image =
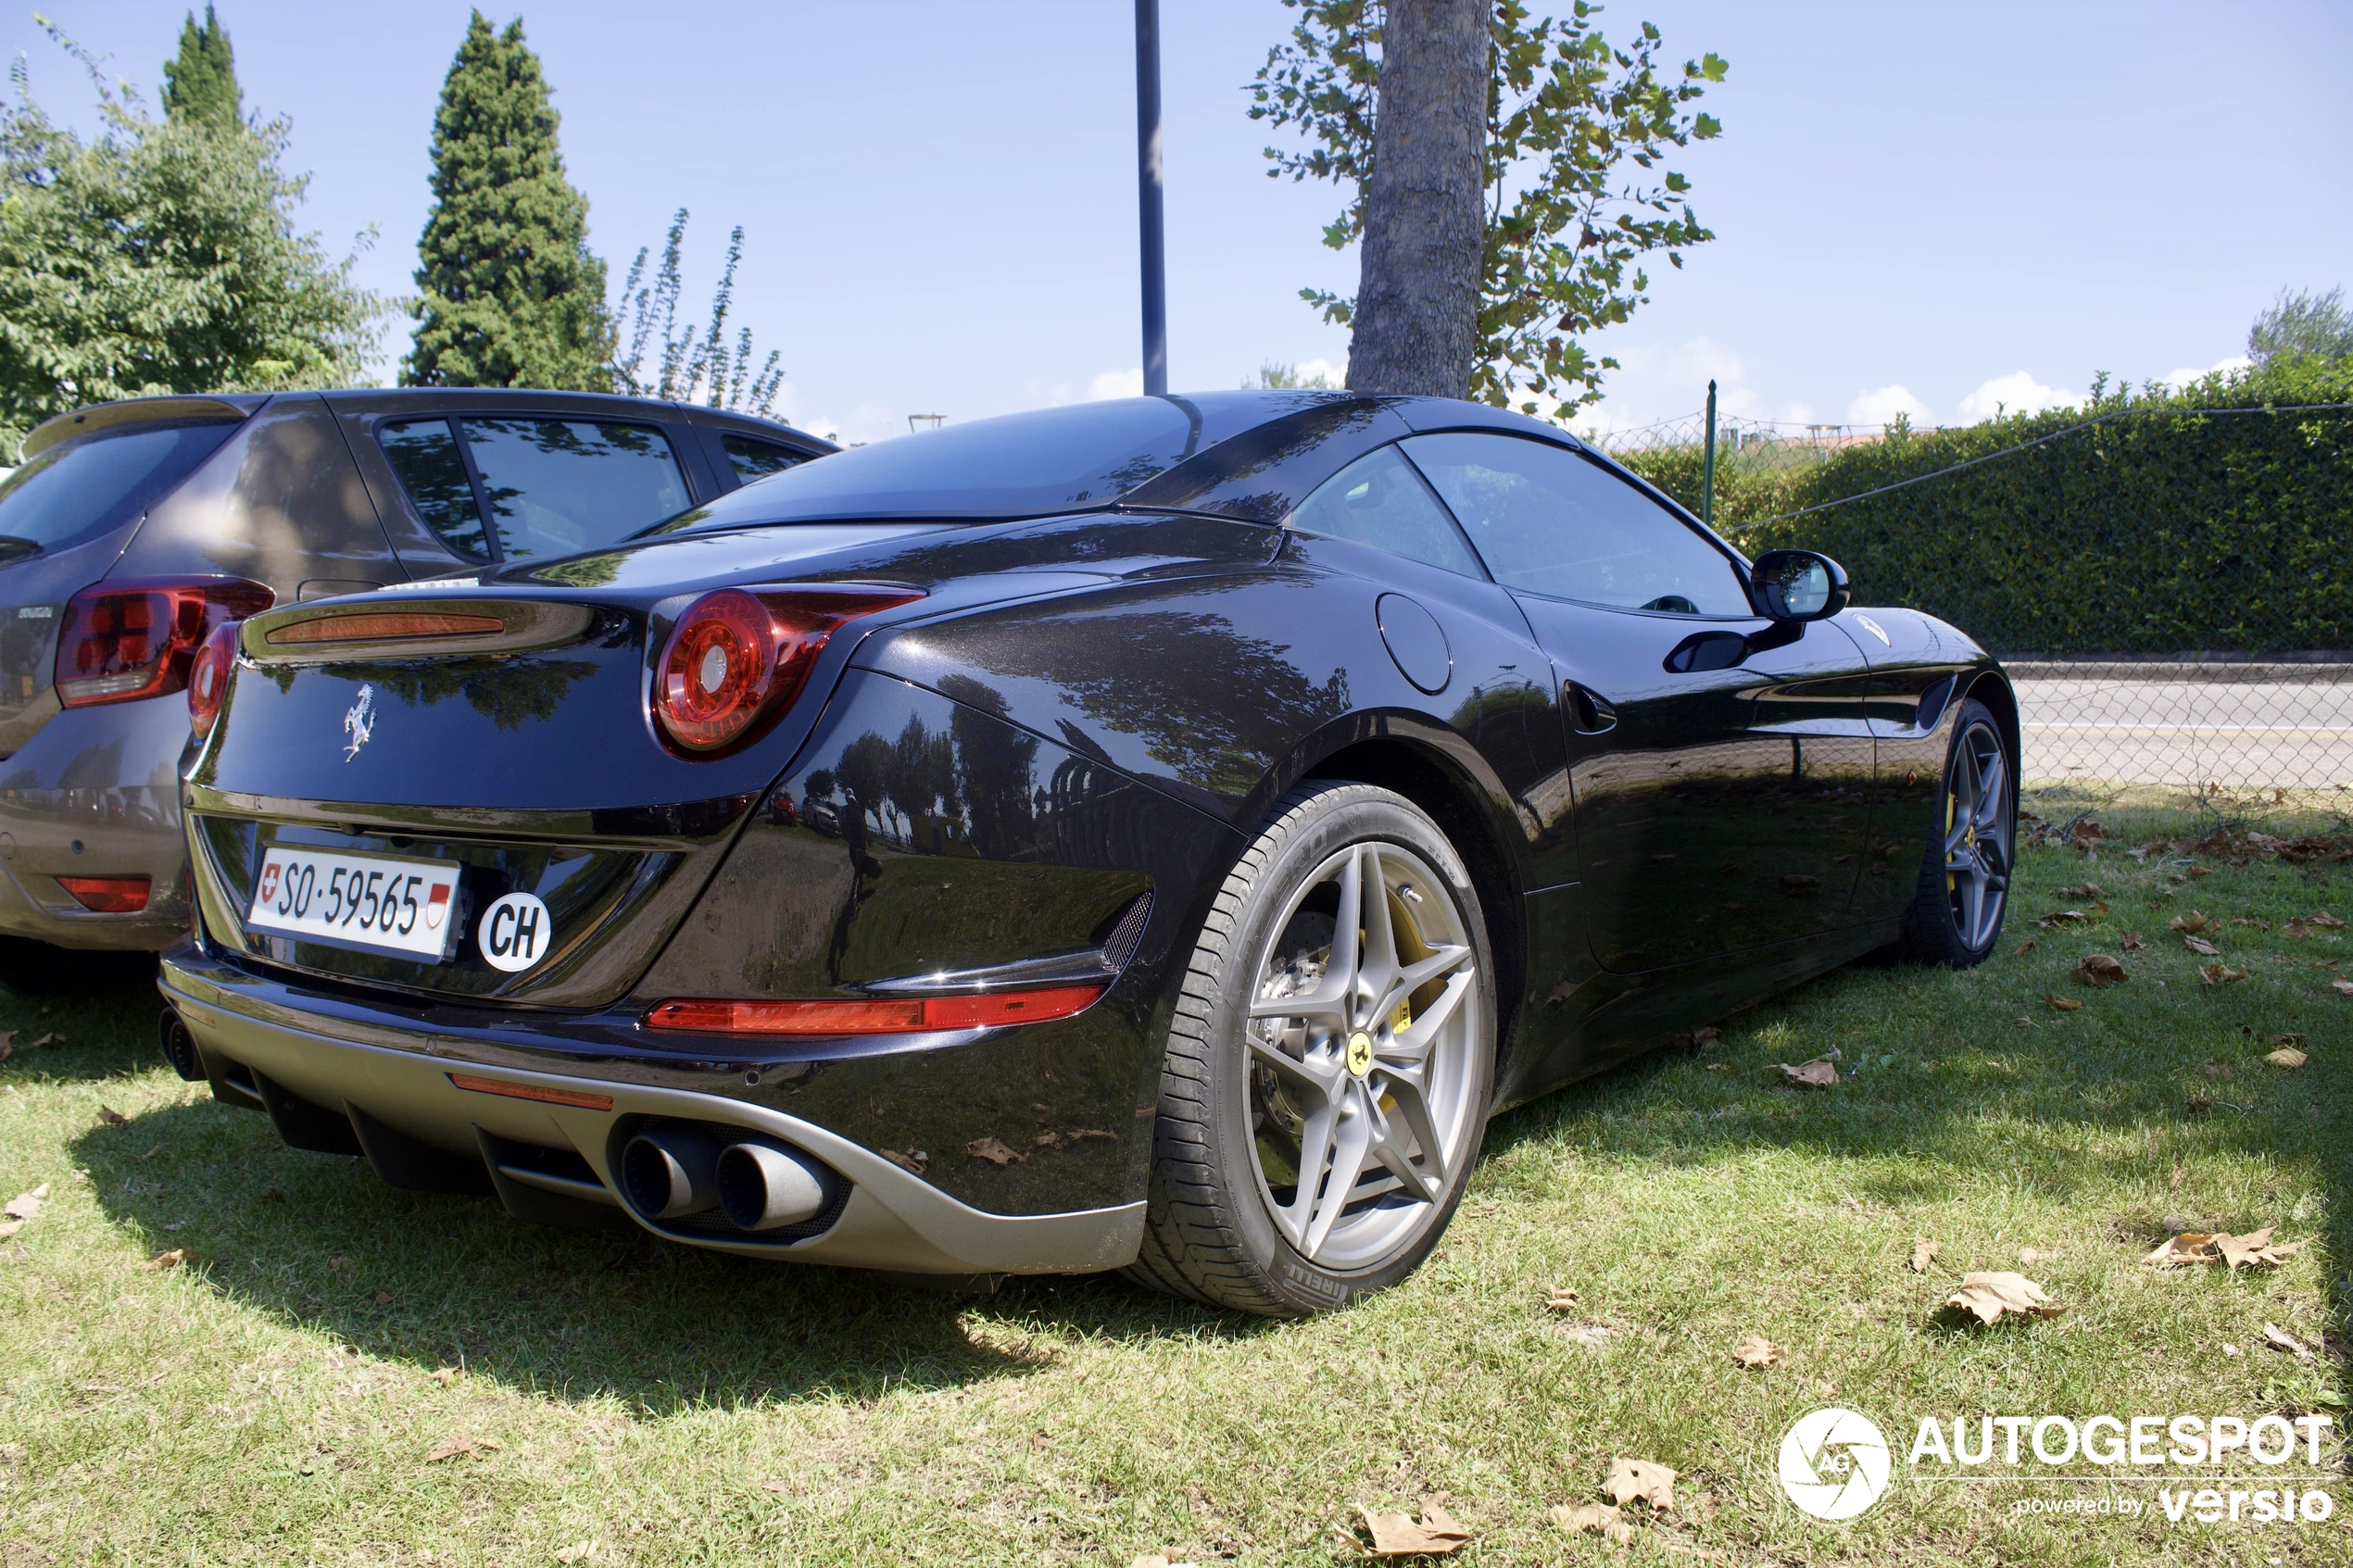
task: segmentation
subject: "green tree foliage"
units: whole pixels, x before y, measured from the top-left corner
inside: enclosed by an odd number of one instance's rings
[[[2269,366],[2276,358],[2308,355],[2333,365],[2353,357],[2353,312],[2347,311],[2339,287],[2320,295],[2284,291],[2279,300],[2261,314],[2248,333],[2248,354],[2260,365]]]
[[[150,119],[130,89],[112,86],[86,51],[52,28],[52,37],[88,69],[96,93],[98,131],[88,140],[53,122],[31,95],[23,58],[12,68],[13,99],[0,109],[0,444],[12,453],[16,438],[41,420],[92,402],[152,394],[328,386],[359,381],[376,346],[385,303],[350,281],[351,258],[330,264],[316,236],[297,232],[291,215],[307,183],[281,167],[289,130],[283,118],[253,128],[176,117]]]
[[[404,384],[611,391],[612,331],[604,303],[606,269],[585,245],[587,199],[568,182],[558,144],[559,120],[537,56],[526,46],[520,18],[499,32],[476,10],[444,84],[432,141],[434,207],[420,241],[418,327],[401,374]]]
[[[198,24],[191,11],[185,18],[176,57],[163,66],[162,104],[170,118],[200,122],[221,130],[242,125],[245,116],[230,38],[208,4],[203,24]]]
[[[2353,514],[2353,367],[2296,357],[2251,374],[2211,377],[2181,391],[2095,387],[2092,407],[2011,417],[1958,429],[1905,433],[1837,450],[1817,464],[1755,472],[1719,466],[1716,478],[1717,525],[1744,549],[1813,547],[1838,558],[1853,578],[1857,605],[1912,606],[1948,620],[1999,653],[2173,653],[2202,648],[2269,652],[2353,646],[2353,570],[2344,546],[2345,520]],[[1629,455],[1627,464],[1691,508],[1699,500],[1701,451],[1689,446]]]
[[[1494,8],[1478,363],[1472,371],[1471,396],[1493,405],[1565,419],[1595,396],[1615,358],[1592,357],[1582,340],[1646,302],[1650,282],[1638,258],[1659,250],[1680,270],[1684,248],[1714,238],[1692,212],[1687,178],[1657,168],[1674,150],[1721,133],[1718,119],[1686,107],[1727,74],[1727,61],[1711,52],[1674,71],[1660,65],[1661,32],[1647,21],[1629,48],[1612,46],[1594,21],[1600,7],[1579,1],[1568,19],[1532,19],[1524,0],[1500,0]],[[1272,50],[1252,84],[1250,115],[1304,136],[1306,151],[1267,147],[1271,178],[1331,180],[1349,194],[1349,202],[1323,236],[1337,250],[1361,238],[1374,146],[1383,0],[1283,0],[1300,13],[1288,41]],[[1301,295],[1340,325],[1353,320],[1352,298],[1307,288]]]
[[[649,251],[641,247],[623,282],[622,316],[617,339],[626,353],[612,368],[613,389],[623,394],[708,405],[772,419],[784,374],[778,351],[772,350],[755,372],[753,337],[749,327],[740,328],[731,354],[724,333],[745,234],[740,224],[732,231],[724,269],[714,291],[708,327],[677,331],[676,319],[683,294],[681,252],[689,213],[684,207],[676,210],[651,282],[645,281]]]
[[[1335,390],[1335,384],[1327,376],[1320,372],[1302,375],[1295,363],[1269,359],[1263,362],[1255,377],[1244,379],[1240,384],[1242,390]]]

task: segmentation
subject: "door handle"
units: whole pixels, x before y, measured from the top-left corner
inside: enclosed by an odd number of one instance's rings
[[[1571,727],[1580,734],[1601,734],[1614,729],[1617,721],[1617,716],[1613,707],[1604,699],[1572,681],[1566,684],[1565,691]]]

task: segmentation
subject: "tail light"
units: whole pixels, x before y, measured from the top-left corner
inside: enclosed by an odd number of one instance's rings
[[[912,998],[793,1000],[675,999],[661,1002],[646,1012],[645,1022],[648,1028],[701,1033],[773,1035],[845,1035],[956,1030],[1051,1021],[1072,1016],[1094,1003],[1105,988],[1100,984],[989,994]]]
[[[128,913],[143,911],[146,908],[150,895],[150,879],[145,876],[116,877],[59,876],[56,881],[87,910],[104,913]]]
[[[238,621],[223,621],[208,633],[191,664],[187,679],[187,697],[191,728],[197,739],[207,738],[223,704],[237,653],[240,627]]]
[[[264,611],[274,602],[274,593],[262,583],[226,577],[118,580],[96,583],[76,595],[69,603],[57,646],[54,679],[62,706],[78,707],[143,699],[182,690],[198,649],[217,624]]]
[[[693,754],[711,754],[750,736],[758,724],[790,706],[833,632],[850,620],[922,597],[912,590],[804,589],[764,591],[728,588],[709,593],[688,606],[676,623],[657,664],[654,708],[662,730],[675,745]]]

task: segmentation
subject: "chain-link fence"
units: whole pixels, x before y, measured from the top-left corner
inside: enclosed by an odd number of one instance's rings
[[[2024,782],[2051,803],[2164,811],[2190,807],[2228,816],[2341,820],[2353,809],[2353,643],[2342,633],[2353,603],[2313,616],[2275,581],[2297,571],[2289,553],[2273,559],[2234,536],[2212,543],[2229,504],[2171,487],[2151,506],[2120,505],[2097,526],[2108,560],[2068,558],[2083,548],[2066,514],[2091,495],[2112,501],[2122,485],[2094,426],[2179,412],[2136,408],[2088,420],[2078,414],[1964,433],[1718,419],[1712,487],[1716,527],[1748,548],[1809,543],[1848,561],[1861,603],[1917,603],[1990,642],[2013,679],[2021,704]],[[2205,423],[2233,417],[2242,444],[2251,421],[2301,420],[2296,439],[2275,442],[2289,466],[2254,482],[2304,505],[2324,491],[2320,524],[2341,556],[2353,542],[2353,519],[2338,508],[2351,408],[2196,409]],[[1578,433],[1695,507],[1707,423],[1698,415],[1638,429]],[[2171,621],[2144,606],[2136,621],[2085,617],[2086,597],[2120,594],[2118,561],[2189,559],[2211,543],[2209,563],[2190,572],[2200,583],[2239,574],[2241,592],[2171,594]],[[1849,558],[1874,531],[1946,532],[1950,571],[2024,577],[2027,589],[1998,596],[1906,571],[1892,584]],[[2024,510],[2041,495],[2053,524],[2005,537],[1997,563],[1979,548],[1985,526],[1960,500],[1960,474],[2007,467]],[[2099,625],[2161,626],[2157,647],[2135,630],[2133,647],[2101,646]],[[1904,489],[1904,511],[1862,519],[1847,502]],[[2338,477],[2300,480],[2294,465],[2309,462]],[[2260,516],[2276,510],[2259,495],[2247,509]]]

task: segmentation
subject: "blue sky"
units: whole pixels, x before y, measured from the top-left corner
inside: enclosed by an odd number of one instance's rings
[[[1732,68],[1706,102],[1727,133],[1678,159],[1718,240],[1654,272],[1653,302],[1592,344],[1625,362],[1594,420],[1627,426],[1695,411],[1712,374],[1730,412],[1798,422],[1877,421],[1898,408],[1946,423],[2080,391],[2095,370],[2137,380],[2214,365],[2242,352],[2250,319],[2283,288],[2353,284],[2353,181],[2343,155],[2344,61],[2353,56],[2353,7],[2338,3],[1898,6],[1614,2],[1605,31],[1655,20],[1675,60],[1715,49]],[[639,245],[658,245],[674,207],[692,208],[688,298],[706,298],[730,224],[748,228],[738,316],[785,356],[790,418],[860,441],[902,433],[915,411],[969,419],[1132,385],[1137,348],[1130,6],[1122,0],[637,6],[572,0],[522,13],[555,89],[571,176],[591,199],[592,243],[620,277]],[[1356,258],[1319,244],[1338,194],[1268,180],[1242,88],[1292,15],[1275,0],[1164,0],[1172,384],[1230,387],[1266,359],[1344,361],[1347,343],[1295,297],[1303,284],[1353,289]],[[293,119],[292,165],[314,175],[304,220],[337,251],[371,223],[381,237],[359,270],[370,286],[406,293],[424,214],[430,117],[470,7],[439,0],[368,6],[224,0],[248,105]],[[43,10],[153,96],[186,5],[131,0],[45,0]],[[87,87],[23,9],[5,24],[51,112],[86,122]],[[387,336],[386,376],[407,339],[399,321]]]

